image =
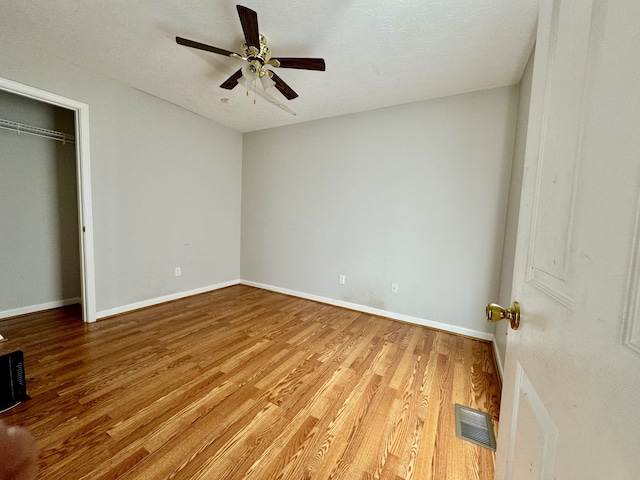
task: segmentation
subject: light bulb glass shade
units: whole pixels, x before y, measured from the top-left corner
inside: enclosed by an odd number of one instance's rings
[[[269,73],[266,73],[259,77],[264,90],[266,91],[274,86],[275,86],[275,82],[273,80],[268,74]]]
[[[238,79],[237,83],[247,89],[251,88],[250,87],[250,82],[243,76]]]
[[[258,77],[259,73],[257,67],[251,63],[246,63],[242,68],[242,76],[249,82],[255,81]]]

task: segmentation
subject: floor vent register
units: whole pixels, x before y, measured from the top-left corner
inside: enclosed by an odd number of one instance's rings
[[[459,404],[455,404],[456,437],[495,451],[496,447],[496,443],[491,416],[487,413],[482,412]]]

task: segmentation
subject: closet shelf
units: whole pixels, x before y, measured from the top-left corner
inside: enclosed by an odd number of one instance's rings
[[[64,144],[68,142],[74,144],[76,136],[56,131],[33,126],[28,125],[4,119],[0,119],[0,128],[17,132],[19,134],[26,133],[24,134],[34,135],[55,140],[60,141]]]

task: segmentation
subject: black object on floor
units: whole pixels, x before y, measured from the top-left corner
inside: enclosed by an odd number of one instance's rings
[[[0,412],[3,412],[16,406],[21,402],[30,398],[27,394],[26,387],[26,378],[24,364],[24,356],[22,351],[18,350],[11,353],[0,356]]]

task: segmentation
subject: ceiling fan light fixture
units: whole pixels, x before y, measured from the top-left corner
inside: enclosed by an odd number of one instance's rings
[[[264,71],[264,73],[260,76],[260,80],[263,88],[263,90],[267,91],[269,89],[275,86],[275,82],[267,72],[268,71]]]
[[[251,62],[245,64],[242,68],[242,76],[246,81],[250,83],[258,79],[259,73],[259,68]]]

